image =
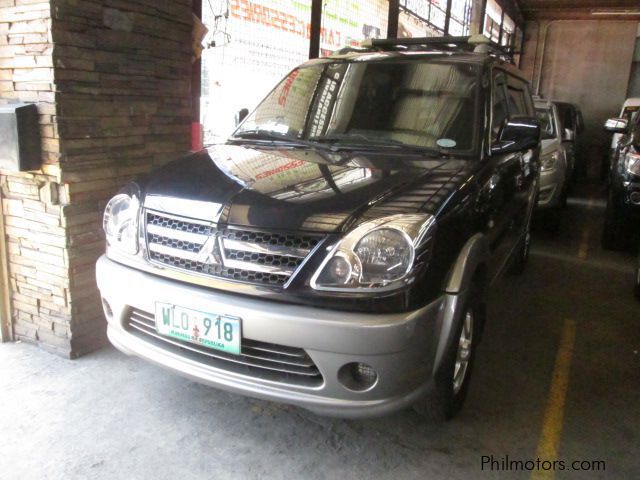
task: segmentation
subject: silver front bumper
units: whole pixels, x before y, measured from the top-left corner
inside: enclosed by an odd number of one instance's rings
[[[561,206],[566,179],[566,169],[563,165],[548,171],[541,172],[540,178],[538,203],[536,208],[539,210]]]
[[[296,405],[322,414],[352,418],[382,415],[410,406],[425,394],[449,332],[459,299],[457,295],[444,295],[434,302],[414,312],[381,315],[343,312],[279,303],[226,293],[170,280],[121,265],[103,256],[97,262],[97,282],[103,298],[109,305],[111,312],[106,312],[109,337],[114,346],[125,353],[136,355],[196,381],[236,393]],[[243,338],[304,349],[319,369],[323,378],[322,385],[312,387],[268,380],[211,366],[149,342],[127,330],[125,323],[131,307],[153,313],[157,301],[180,305],[199,310],[241,317]],[[373,367],[378,372],[378,380],[369,390],[361,392],[349,390],[338,379],[338,369],[349,362],[363,362]]]

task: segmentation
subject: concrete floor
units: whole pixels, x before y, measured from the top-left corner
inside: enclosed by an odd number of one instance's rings
[[[457,419],[443,426],[429,426],[410,410],[380,420],[350,421],[323,418],[297,408],[240,397],[198,385],[109,348],[75,361],[62,360],[26,344],[0,344],[0,479],[173,479],[177,478],[254,479],[369,479],[380,478],[409,479],[530,478],[530,472],[493,472],[481,469],[482,455],[493,455],[495,459],[535,460],[563,325],[573,319],[577,326],[559,444],[558,458],[566,460],[605,460],[606,472],[556,472],[556,478],[640,478],[640,305],[632,299],[633,255],[604,252],[598,247],[603,207],[591,191],[570,204],[560,234],[553,236],[538,230],[530,265],[523,277],[506,277],[497,285],[489,304],[489,318],[465,409]]]

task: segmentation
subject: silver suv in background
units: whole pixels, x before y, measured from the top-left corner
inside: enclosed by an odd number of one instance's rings
[[[569,143],[563,143],[564,130],[560,121],[558,109],[554,102],[538,99],[535,102],[536,113],[540,122],[541,130],[541,170],[539,194],[537,205],[537,210],[543,213],[545,217],[545,225],[549,230],[556,231],[559,227],[561,211],[566,205],[567,191],[575,163],[573,149],[568,148]]]

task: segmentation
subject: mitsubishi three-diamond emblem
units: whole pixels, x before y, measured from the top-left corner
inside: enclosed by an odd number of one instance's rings
[[[205,242],[202,246],[199,252],[197,257],[197,261],[202,263],[206,265],[223,265],[222,257],[219,246],[218,237],[217,235],[211,235]]]

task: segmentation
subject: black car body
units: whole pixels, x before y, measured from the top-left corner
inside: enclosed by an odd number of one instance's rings
[[[605,128],[609,131],[622,134],[612,157],[608,180],[608,193],[602,242],[604,248],[615,250],[633,248],[637,245],[640,232],[640,114],[636,113],[629,121],[620,119],[611,119]]]
[[[373,48],[312,61],[291,72],[242,123],[225,145],[215,145],[172,163],[129,186],[108,205],[104,220],[108,243],[107,255],[98,262],[98,277],[112,342],[126,353],[136,354],[196,380],[236,392],[296,404],[321,413],[351,417],[377,415],[415,404],[434,418],[450,418],[462,404],[483,315],[484,293],[509,263],[521,269],[528,253],[530,220],[539,181],[539,129],[527,83],[513,66],[486,53],[448,52],[429,48],[427,39],[419,49]],[[182,341],[165,337],[160,333],[161,305],[183,305],[228,317],[229,339],[241,328],[242,344],[234,354],[198,347],[200,330],[211,325],[209,318],[192,321],[201,329]],[[134,278],[138,288],[123,287],[126,278]],[[180,311],[186,323],[191,314]]]

